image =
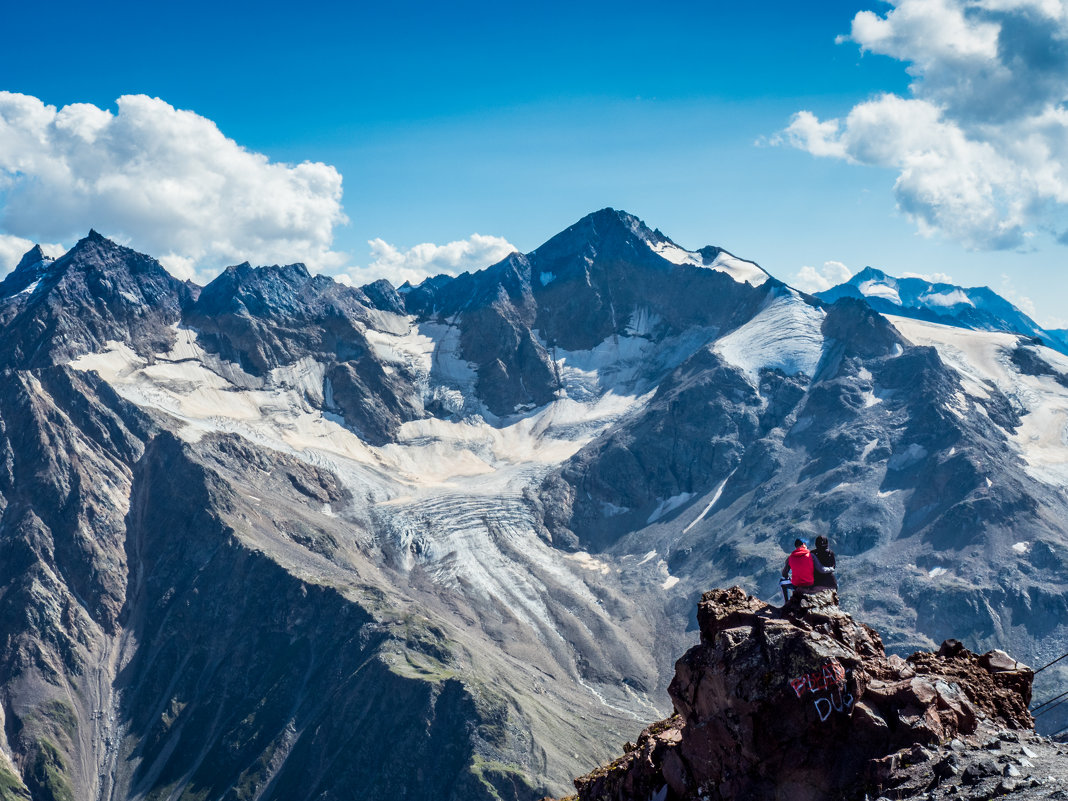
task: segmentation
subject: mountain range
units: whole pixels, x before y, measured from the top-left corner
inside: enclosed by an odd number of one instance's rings
[[[968,288],[918,277],[896,278],[872,267],[866,267],[847,281],[815,295],[830,304],[842,297],[851,297],[863,300],[876,311],[981,331],[997,331],[1031,336],[1042,344],[1068,354],[1064,332],[1056,329],[1046,330],[1011,303],[987,287]]]
[[[229,267],[205,288],[173,278],[158,262],[92,232],[57,260],[34,248],[0,284],[0,706],[0,799],[535,799],[561,790],[670,708],[665,689],[698,624],[692,613],[705,589],[736,584],[772,600],[790,542],[825,532],[838,553],[842,606],[881,628],[890,653],[932,648],[953,635],[978,652],[996,647],[1042,665],[1066,651],[1068,359],[1051,338],[1000,298],[866,271],[822,297],[805,295],[718,246],[688,251],[626,212],[607,209],[588,215],[529,254],[514,254],[485,270],[396,288],[383,281],[354,289],[295,265]]]

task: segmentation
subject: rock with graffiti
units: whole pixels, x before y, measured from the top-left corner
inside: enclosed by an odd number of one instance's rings
[[[798,676],[790,681],[790,685],[798,698],[807,698],[811,700],[820,717],[821,722],[826,721],[833,712],[849,714],[852,710],[853,697],[846,687],[848,675],[837,659],[832,658],[826,661],[818,670]]]
[[[784,799],[799,801],[860,797],[886,779],[886,758],[902,749],[930,747],[958,738],[975,740],[986,732],[1030,729],[1031,669],[978,656],[948,641],[938,653],[920,653],[906,659],[886,653],[878,633],[840,610],[834,592],[796,593],[781,610],[734,588],[705,593],[697,609],[702,641],[678,660],[670,690],[676,714],[646,729],[619,760],[575,781],[580,801],[643,801],[657,797],[668,799]]]

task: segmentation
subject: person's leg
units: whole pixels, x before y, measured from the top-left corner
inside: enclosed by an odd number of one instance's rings
[[[785,578],[780,581],[780,586],[783,593],[784,603],[789,600],[789,591],[795,589],[790,579]]]

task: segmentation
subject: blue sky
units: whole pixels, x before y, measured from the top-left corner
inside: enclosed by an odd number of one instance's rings
[[[1060,2],[1043,0],[897,0],[888,3],[608,3],[507,5],[490,3],[200,3],[6,4],[0,14],[6,45],[0,52],[0,89],[26,97],[0,105],[0,254],[7,258],[28,239],[68,246],[91,226],[163,259],[172,270],[204,281],[227,263],[301,260],[358,282],[382,274],[396,281],[432,271],[454,271],[498,257],[511,246],[527,251],[588,212],[606,206],[628,209],[688,248],[714,243],[760,263],[779,278],[812,288],[869,264],[894,273],[943,274],[964,285],[986,284],[1024,306],[1047,326],[1068,325],[1061,273],[1064,193],[1056,168],[1063,131],[1049,116],[1063,105],[1064,58],[1056,46],[1068,28]],[[1043,81],[1050,85],[1011,121],[987,109]],[[1002,67],[1003,81],[975,86],[991,67]]]

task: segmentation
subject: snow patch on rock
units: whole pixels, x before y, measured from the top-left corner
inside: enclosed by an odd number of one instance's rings
[[[674,496],[661,500],[649,517],[645,523],[651,524],[683,505],[693,497],[693,493],[681,493]]]
[[[885,299],[897,305],[902,305],[900,296],[896,288],[882,280],[875,279],[863,282],[858,287],[858,291],[863,295],[867,297],[873,297]]]
[[[688,265],[723,272],[739,283],[748,283],[756,288],[768,280],[768,274],[754,262],[741,259],[725,251],[720,251],[711,263],[707,263],[701,253],[688,251],[667,240],[653,242],[646,240],[650,248],[661,257],[677,265]]]
[[[567,554],[564,558],[569,560],[586,570],[606,575],[611,572],[611,566],[586,552],[578,552],[571,554]]]
[[[726,273],[739,283],[748,283],[756,288],[766,282],[769,276],[764,270],[754,263],[734,256],[722,250],[710,265],[704,265],[709,269]]]
[[[940,307],[950,307],[964,305],[974,307],[975,304],[961,289],[957,288],[950,291],[924,293],[919,299],[919,302],[924,305]]]
[[[713,349],[728,362],[745,372],[754,384],[758,381],[760,370],[777,368],[790,375],[802,374],[812,377],[823,353],[824,341],[821,328],[826,312],[804,302],[794,290],[788,289],[772,296],[763,309],[748,322],[716,341]]]

